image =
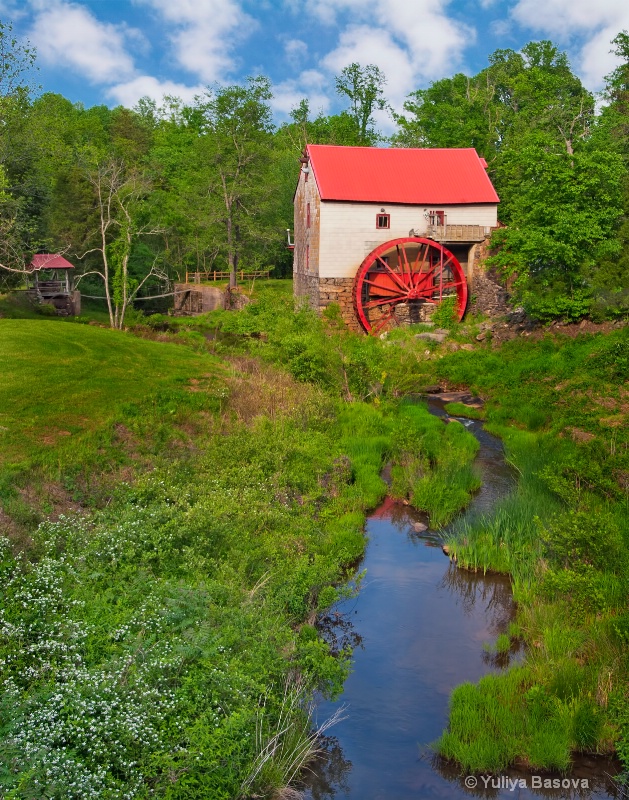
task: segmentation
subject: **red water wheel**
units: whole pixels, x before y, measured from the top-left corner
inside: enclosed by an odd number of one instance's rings
[[[428,320],[430,306],[435,306],[448,297],[456,297],[456,309],[460,321],[465,311],[468,293],[466,278],[461,266],[455,256],[438,242],[416,236],[391,240],[378,246],[363,261],[356,275],[354,287],[354,303],[357,316],[365,331],[374,334],[396,325],[415,323]]]

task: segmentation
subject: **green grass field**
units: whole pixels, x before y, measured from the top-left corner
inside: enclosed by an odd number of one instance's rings
[[[93,433],[104,430],[115,421],[148,403],[154,406],[157,398],[162,406],[170,399],[171,408],[164,409],[171,416],[178,415],[177,398],[186,399],[191,380],[207,383],[220,371],[217,360],[209,355],[195,353],[188,348],[166,343],[148,341],[117,331],[84,325],[63,324],[56,320],[1,319],[0,326],[0,431],[1,438],[0,469],[10,463],[53,462],[59,451],[83,446]]]

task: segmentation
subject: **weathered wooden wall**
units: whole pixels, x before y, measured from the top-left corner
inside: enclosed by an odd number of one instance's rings
[[[294,295],[301,297],[306,297],[311,307],[318,309],[319,305],[319,274],[321,201],[314,176],[310,173],[307,181],[305,172],[301,171],[294,201],[294,238],[293,265]],[[307,225],[307,209],[310,203],[310,226]]]

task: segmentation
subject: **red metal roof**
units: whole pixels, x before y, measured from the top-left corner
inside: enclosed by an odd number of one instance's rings
[[[485,163],[473,148],[461,149],[427,149],[352,147],[325,145],[307,145],[311,166],[322,200],[385,203],[440,205],[455,204],[499,203],[499,199],[485,169]]]
[[[35,254],[29,267],[33,271],[38,271],[42,269],[74,269],[74,266],[59,254]]]

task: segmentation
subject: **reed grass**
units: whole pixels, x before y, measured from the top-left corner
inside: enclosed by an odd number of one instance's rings
[[[321,752],[319,742],[328,730],[344,718],[345,707],[338,708],[331,717],[319,726],[314,725],[315,707],[307,688],[294,679],[286,681],[283,698],[278,712],[274,719],[268,720],[264,707],[257,714],[255,746],[256,755],[248,773],[240,788],[240,797],[288,797],[291,785],[302,771]],[[295,791],[294,796],[302,796]]]
[[[440,527],[446,524],[469,503],[472,495],[481,485],[481,481],[472,464],[479,447],[478,441],[462,424],[454,420],[446,424],[439,418],[431,414],[425,404],[405,402],[400,404],[392,436],[395,467],[392,471],[392,495],[409,499],[413,506],[429,513],[432,527]]]

